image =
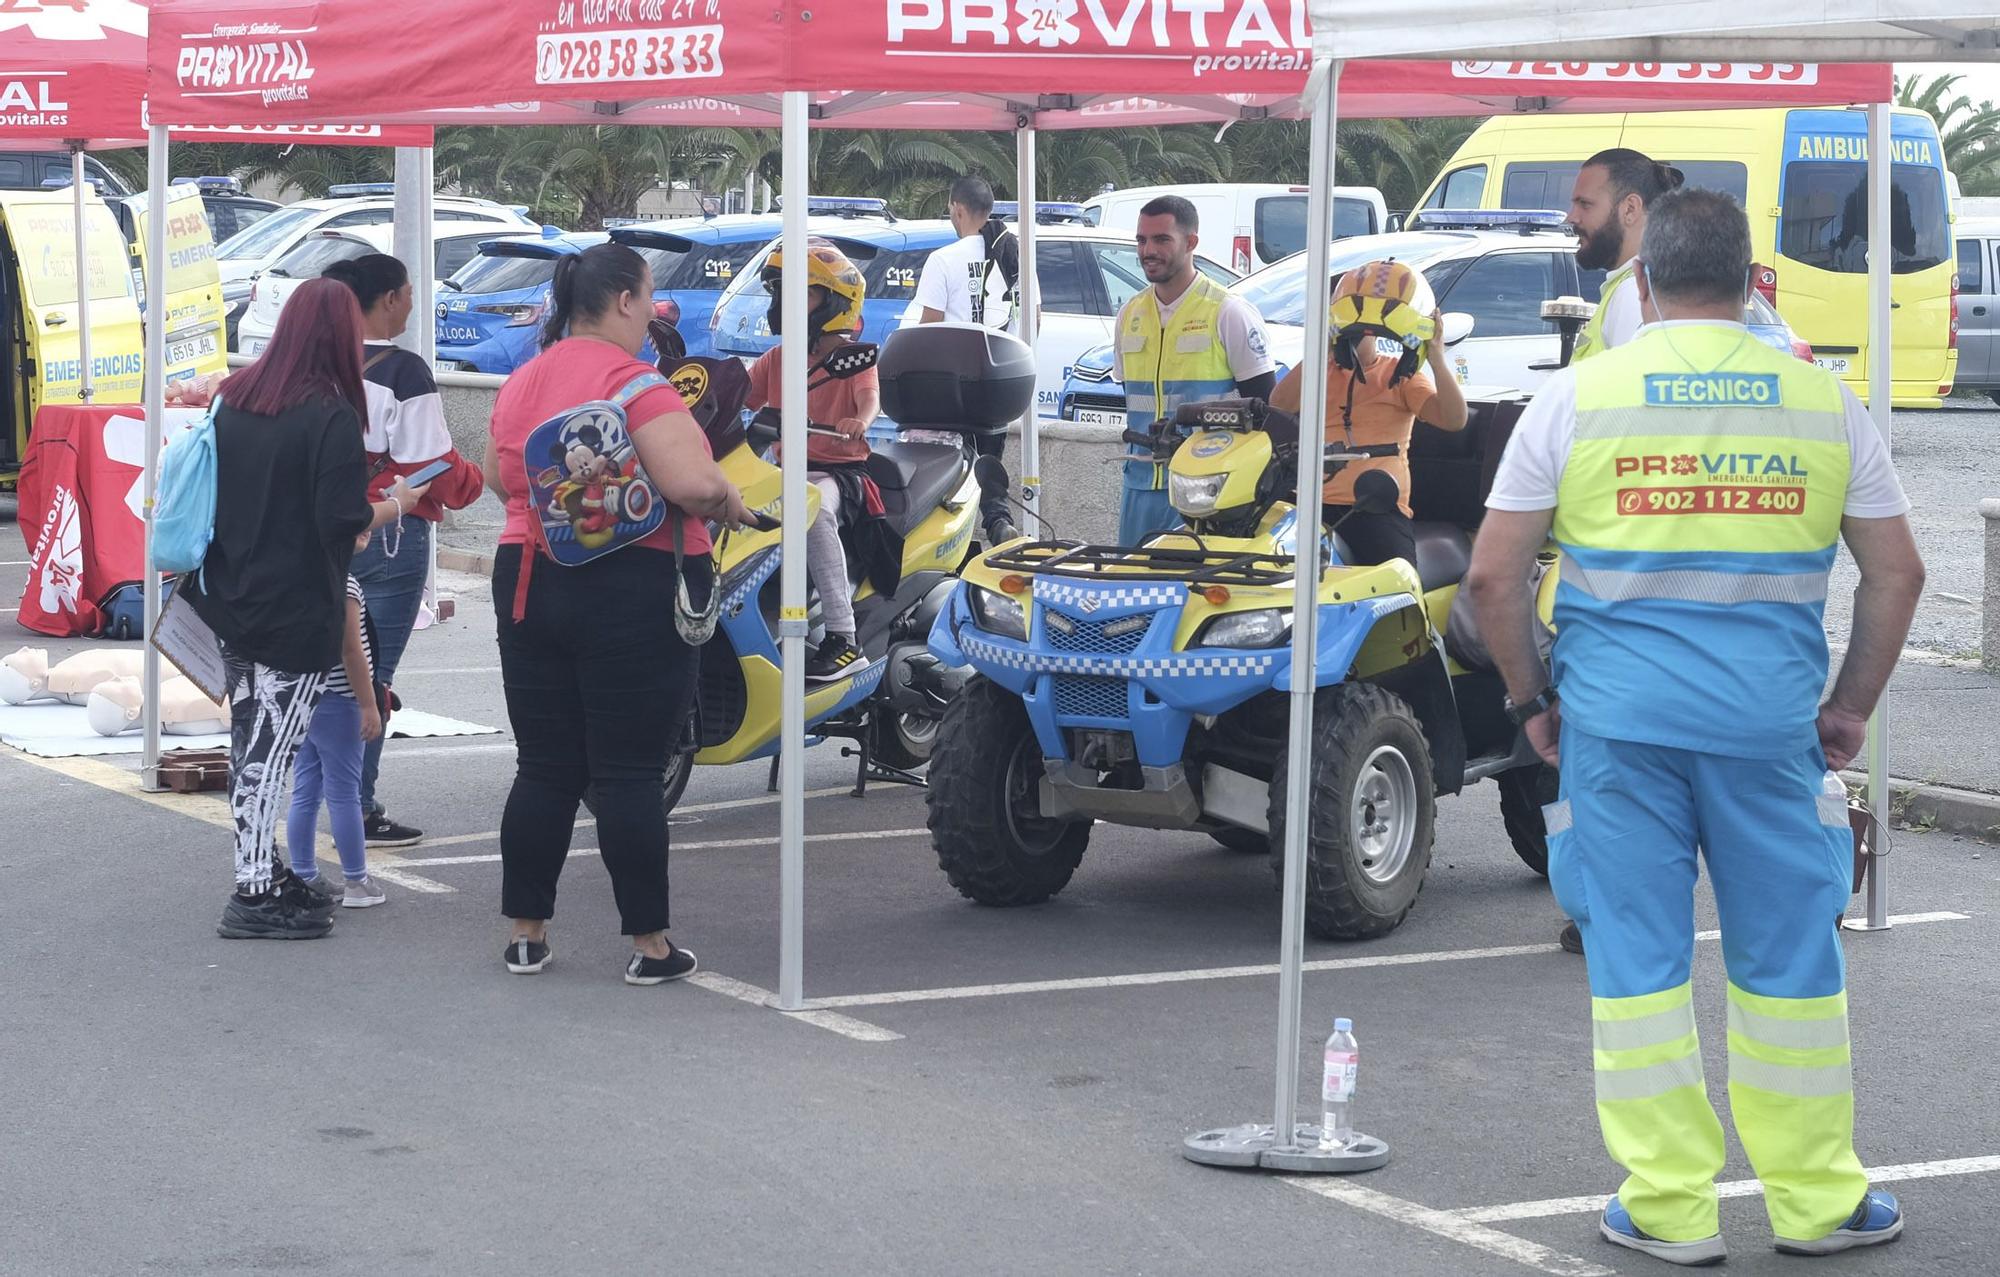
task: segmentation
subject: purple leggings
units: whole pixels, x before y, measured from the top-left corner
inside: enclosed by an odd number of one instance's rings
[[[344,876],[351,881],[366,876],[367,869],[360,787],[364,753],[359,702],[353,696],[330,691],[320,699],[294,767],[292,800],[287,824],[287,848],[293,872],[306,880],[316,876],[317,813],[323,799],[328,812],[330,831],[339,854]]]

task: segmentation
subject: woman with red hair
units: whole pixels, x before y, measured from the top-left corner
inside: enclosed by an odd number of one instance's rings
[[[216,405],[217,505],[214,535],[200,571],[183,578],[178,591],[221,639],[232,723],[230,803],[235,825],[235,890],[217,932],[227,938],[313,939],[330,931],[335,896],[294,876],[274,854],[286,782],[331,670],[341,659],[348,569],[356,537],[416,504],[424,492],[403,485],[372,507],[367,498],[361,315],[352,290],[333,280],[310,280],[290,297],[268,346],[255,363],[225,381]]]

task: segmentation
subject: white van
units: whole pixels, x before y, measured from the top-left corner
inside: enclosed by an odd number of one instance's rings
[[[1247,274],[1304,250],[1309,188],[1303,185],[1210,183],[1134,188],[1103,193],[1084,204],[1085,216],[1094,225],[1120,231],[1135,231],[1142,207],[1161,195],[1178,195],[1191,201],[1198,211],[1203,246],[1208,256],[1231,265],[1238,273]],[[1335,187],[1335,238],[1380,233],[1386,229],[1387,211],[1383,195],[1374,187]]]

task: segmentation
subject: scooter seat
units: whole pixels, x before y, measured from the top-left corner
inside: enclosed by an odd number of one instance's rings
[[[1448,523],[1418,521],[1413,524],[1416,546],[1416,566],[1423,590],[1428,592],[1459,583],[1469,568],[1472,541],[1463,529]]]
[[[969,466],[960,448],[949,445],[907,442],[888,442],[875,445],[866,467],[881,493],[887,519],[898,535],[907,535],[962,483]]]

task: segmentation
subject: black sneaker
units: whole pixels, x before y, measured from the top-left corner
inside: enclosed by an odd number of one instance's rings
[[[508,944],[503,954],[503,958],[509,971],[516,974],[536,974],[542,972],[552,960],[551,947],[544,941],[517,939]]]
[[[1567,922],[1559,937],[1559,945],[1563,951],[1578,955],[1584,955],[1584,946],[1577,923],[1573,920]]]
[[[848,675],[852,668],[863,661],[863,655],[847,636],[835,633],[829,634],[806,663],[804,678],[807,683],[836,681]]]
[[[670,953],[664,958],[654,958],[637,951],[633,953],[624,974],[625,982],[632,985],[647,986],[683,979],[693,974],[698,968],[698,961],[693,953],[670,944]]]
[[[302,894],[280,890],[269,891],[250,899],[231,893],[216,932],[221,938],[299,940],[320,938],[329,934],[332,928],[331,907],[323,911],[307,907]]]
[[[418,844],[423,839],[423,832],[416,828],[400,824],[388,817],[384,811],[368,814],[365,820],[365,845],[372,847],[404,847]]]

